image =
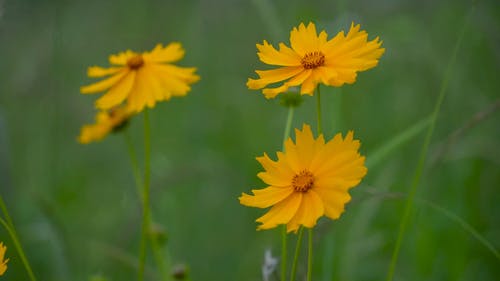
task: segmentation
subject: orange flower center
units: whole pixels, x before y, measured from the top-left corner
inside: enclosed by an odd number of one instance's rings
[[[311,52],[306,54],[301,60],[301,63],[305,69],[313,69],[324,65],[325,61],[325,57],[324,54],[318,51],[314,51],[316,52]]]
[[[300,192],[305,192],[314,186],[314,177],[312,173],[306,170],[304,170],[300,172],[300,173],[295,175],[292,180],[292,185],[295,191]]]
[[[137,54],[127,60],[127,64],[130,69],[135,70],[139,69],[144,63],[144,61],[141,55],[139,54]]]

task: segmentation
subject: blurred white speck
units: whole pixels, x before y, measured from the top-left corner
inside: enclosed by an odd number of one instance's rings
[[[264,261],[262,268],[263,281],[267,281],[271,280],[271,276],[275,270],[277,265],[278,265],[278,259],[272,256],[272,253],[270,249],[265,250]]]

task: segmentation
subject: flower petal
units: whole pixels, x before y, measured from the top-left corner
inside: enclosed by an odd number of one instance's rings
[[[319,158],[314,161],[311,166],[317,176],[326,178],[339,177],[345,180],[356,180],[362,178],[366,173],[366,168],[364,165],[365,158],[358,154],[358,150],[361,143],[357,140],[353,140],[353,132],[351,131],[347,134],[345,139],[342,139],[341,134],[337,134],[332,140],[327,143],[323,155],[331,155],[327,158]]]
[[[323,202],[324,210],[325,215],[332,219],[338,219],[343,212],[345,204],[350,201],[351,197],[348,192],[340,190],[328,188],[313,188],[310,192],[315,192]]]
[[[197,68],[193,67],[181,67],[170,64],[156,64],[154,67],[159,71],[163,72],[182,81],[186,83],[194,83],[200,80],[199,76],[195,74]]]
[[[289,166],[286,161],[283,153],[277,153],[279,161],[274,161],[270,159],[266,153],[261,157],[256,157],[257,161],[262,165],[265,170],[265,172],[258,173],[258,177],[262,179],[266,184],[277,187],[286,187],[290,186],[292,178],[295,174],[293,170]]]
[[[157,64],[150,67],[154,70],[164,91],[170,93],[175,96],[185,96],[192,88],[188,84],[198,81],[199,77],[191,73],[197,69],[195,68],[185,69],[167,65]]]
[[[97,93],[108,89],[119,82],[128,72],[128,71],[127,67],[121,70],[121,71],[114,75],[108,78],[87,86],[84,86],[80,88],[80,92],[83,94]]]
[[[0,275],[3,275],[7,269],[7,264],[9,260],[10,259],[4,259],[5,251],[6,253],[7,248],[8,247],[4,246],[3,242],[0,242]]]
[[[121,52],[117,54],[109,56],[109,60],[110,64],[119,65],[126,65],[129,58],[130,59],[132,57],[137,55],[138,54],[130,50],[126,50],[125,52]]]
[[[321,46],[326,43],[327,33],[323,31],[321,32],[320,36],[317,35],[316,28],[314,23],[310,22],[306,28],[302,22],[297,29],[295,26],[290,33],[290,41],[292,49],[301,57],[310,52],[319,51]]]
[[[258,51],[259,49],[258,55],[261,61],[267,64],[273,65],[286,66],[301,66],[301,57],[291,49],[282,43],[279,44],[280,50],[277,50],[270,44],[264,39],[262,46],[261,44],[256,44]]]
[[[250,195],[243,193],[239,199],[241,204],[252,207],[265,208],[269,207],[282,201],[289,196],[293,192],[294,192],[293,188],[281,188],[269,186],[269,187],[263,189],[251,190],[254,195]]]
[[[100,98],[96,102],[96,106],[97,108],[106,110],[118,105],[126,99],[130,92],[134,84],[135,79],[136,75],[136,71],[131,71],[120,81],[115,84],[111,89]]]
[[[152,51],[143,53],[143,56],[146,62],[166,63],[170,62],[174,62],[182,59],[185,53],[184,49],[182,47],[181,43],[177,42],[172,42],[165,47],[161,46],[163,45],[158,43]]]
[[[151,69],[150,65],[146,65],[137,71],[137,76],[136,81],[134,87],[128,96],[127,101],[127,109],[131,112],[139,112],[143,110],[146,105],[153,106],[156,101],[160,101],[166,99],[166,93],[163,92],[159,81],[155,72]]]
[[[248,79],[247,86],[250,89],[260,89],[270,84],[282,81],[294,76],[302,72],[304,70],[300,65],[296,67],[283,67],[271,70],[260,70],[262,71],[257,70],[256,73],[259,75],[260,79]]]
[[[311,69],[306,69],[308,70],[304,70],[299,74],[292,78],[281,86],[276,88],[267,88],[262,91],[266,98],[271,99],[269,98],[273,98],[280,93],[286,92],[290,86],[291,87],[296,86],[301,84],[302,83],[311,75],[312,71]]]
[[[317,220],[325,213],[323,202],[319,196],[312,190],[303,193],[303,198],[301,204],[294,217],[288,222],[287,227],[287,233],[292,231],[296,232],[301,225],[305,227],[311,228],[315,226]]]
[[[275,205],[264,215],[255,221],[262,223],[256,228],[259,230],[274,228],[280,224],[284,224],[288,223],[295,214],[300,205],[302,200],[303,194],[299,192],[293,192],[290,196]]]
[[[88,77],[101,77],[106,76],[117,73],[118,72],[124,68],[120,67],[116,67],[104,68],[97,66],[93,66],[88,68],[87,73]]]
[[[326,54],[326,66],[341,69],[351,70],[351,72],[362,71],[372,68],[378,64],[378,60],[382,55],[386,49],[380,47],[382,43],[377,36],[373,41],[368,41],[368,35],[366,31],[360,31],[360,25],[355,26],[353,22],[347,35],[345,37],[343,32],[340,33],[322,47],[323,52]],[[351,73],[348,77],[352,77]]]

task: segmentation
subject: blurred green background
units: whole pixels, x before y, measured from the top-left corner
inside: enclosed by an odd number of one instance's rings
[[[155,221],[166,231],[171,262],[188,264],[194,280],[261,280],[260,268],[266,248],[279,255],[279,230],[255,232],[255,219],[265,211],[240,206],[236,197],[264,184],[255,176],[261,169],[254,157],[279,150],[287,111],[275,100],[266,100],[259,92],[246,89],[247,77],[256,77],[253,70],[266,68],[257,58],[255,44],[263,41],[288,43],[289,31],[301,22],[315,21],[319,29],[326,29],[330,38],[353,21],[369,32],[370,39],[380,35],[386,51],[376,68],[360,74],[356,83],[339,89],[322,87],[324,128],[327,137],[352,129],[362,142],[362,154],[384,157],[370,163],[368,175],[351,193],[354,198],[339,221],[319,220],[315,238],[315,281],[340,280],[385,280],[404,204],[404,195],[409,191],[426,127],[417,125],[431,114],[450,58],[466,16],[472,10],[472,1],[300,1],[296,0],[106,1],[47,1],[3,0],[0,9],[0,192],[9,208],[30,261],[39,280],[83,281],[98,273],[112,280],[135,280],[139,240],[140,210],[123,136],[111,135],[102,142],[82,146],[75,141],[81,125],[94,121],[93,96],[79,95],[79,87],[92,81],[85,76],[88,65],[106,66],[108,55],[127,49],[146,52],[159,43],[182,42],[187,54],[178,65],[198,67],[201,79],[187,96],[158,104],[152,111],[152,193]],[[440,207],[460,217],[500,250],[500,147],[500,116],[497,112],[500,88],[500,3],[493,1],[478,1],[469,21],[430,146],[429,155],[397,267],[395,280],[498,280],[500,274],[499,259]],[[0,239],[8,245],[9,269],[0,280],[29,280],[6,230],[0,228]],[[296,112],[294,128],[305,122],[315,125],[315,98],[306,97]],[[416,124],[418,133],[383,155],[379,149]],[[142,115],[132,119],[130,130],[139,154],[142,150]],[[301,261],[299,276],[305,273],[305,258]],[[150,255],[147,264],[155,266]],[[474,119],[478,113],[486,116]]]

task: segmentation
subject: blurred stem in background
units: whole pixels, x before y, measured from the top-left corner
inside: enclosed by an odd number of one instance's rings
[[[460,32],[442,81],[439,93],[431,119],[421,150],[418,163],[414,175],[409,193],[399,227],[398,234],[387,275],[387,281],[392,281],[394,274],[402,242],[408,223],[414,202],[416,193],[426,160],[428,149],[433,133],[439,112],[446,93],[447,88],[460,46],[463,39],[470,16],[473,12],[475,7],[475,1],[472,4],[471,10],[466,17]]]
[[[316,93],[317,99],[317,125],[318,137],[322,134],[322,130],[321,113],[321,101],[320,90],[320,86],[319,83],[316,90],[318,92]]]
[[[284,32],[278,19],[279,18],[274,7],[272,2],[267,0],[253,0],[252,2],[260,14],[270,33],[272,38],[278,40]],[[300,104],[300,95],[298,104],[289,101],[294,99],[282,99],[282,104],[288,108],[288,115],[287,119],[284,133],[282,150],[285,151],[285,141],[289,138],[294,112],[294,108]],[[282,249],[281,256],[281,273],[280,277],[282,281],[286,280],[287,252],[287,234],[286,225],[283,225],[281,229],[281,244]]]
[[[286,280],[287,253],[287,232],[286,225],[283,225],[281,231],[282,252],[281,255],[281,279],[282,281]],[[285,151],[285,143],[288,138],[289,138],[293,119],[294,111],[294,105],[288,105],[288,113],[285,128],[283,140],[282,145],[282,150]]]
[[[0,218],[0,223],[2,224],[9,234],[19,255],[26,270],[29,276],[31,281],[35,281],[37,280],[33,272],[20,242],[12,220],[9,214],[6,206],[2,196],[0,194],[0,207],[2,210],[3,215],[5,219]]]
[[[150,155],[151,151],[150,142],[150,134],[149,113],[148,109],[145,108],[143,117],[144,119],[144,171],[143,196],[142,201],[143,205],[142,216],[141,237],[139,257],[138,280],[143,281],[144,279],[144,273],[146,254],[146,247],[147,237],[149,232],[150,226],[150,209],[149,205],[150,189]]]
[[[308,231],[308,260],[307,265],[308,269],[307,274],[307,281],[311,281],[312,275],[312,267],[313,249],[313,228],[309,228]]]
[[[308,249],[307,270],[307,281],[311,281],[313,266],[312,268],[313,254],[313,228],[309,228],[308,235]],[[317,103],[317,131],[318,137],[323,134],[322,129],[322,123],[321,104],[321,100],[320,85],[318,84],[316,89]]]
[[[138,275],[138,280],[144,280],[144,276],[146,255],[146,248],[148,237],[150,238],[151,245],[155,260],[162,276],[162,280],[166,281],[169,280],[168,264],[163,254],[157,235],[151,232],[151,227],[153,223],[152,218],[152,213],[149,201],[150,195],[150,175],[151,171],[150,162],[151,155],[150,136],[149,113],[147,109],[144,112],[144,168],[144,179],[142,179],[133,143],[128,131],[124,132],[125,141],[126,143],[138,195],[143,207],[142,216],[141,237],[139,258]]]
[[[140,202],[144,205],[143,194],[141,191],[143,185],[143,181],[141,175],[132,139],[127,129],[124,132],[124,136],[127,147],[133,174],[136,185],[137,194],[140,198]],[[158,239],[158,235],[151,233],[148,231],[151,242],[151,245],[155,259],[157,265],[160,271],[163,281],[169,280],[169,264],[162,253],[162,246]],[[151,228],[153,222],[153,218],[150,206],[146,206],[149,208],[149,221],[148,223]]]
[[[303,227],[300,227],[299,232],[297,238],[296,246],[295,251],[294,257],[292,265],[291,273],[290,277],[290,281],[294,281],[295,279],[297,262],[300,251],[302,238],[303,234]]]

